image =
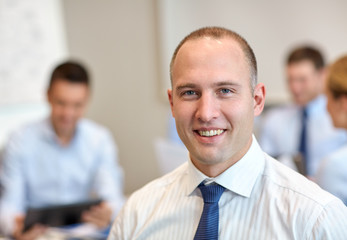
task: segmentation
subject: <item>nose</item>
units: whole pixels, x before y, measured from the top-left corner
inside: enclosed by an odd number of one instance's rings
[[[67,105],[62,107],[61,115],[62,115],[64,119],[70,119],[74,116],[75,112],[74,108],[72,107],[74,106]]]
[[[218,100],[217,100],[215,95],[213,94],[205,93],[207,94],[202,94],[197,103],[197,108],[196,115],[195,115],[198,120],[202,122],[209,122],[214,119],[218,118],[220,113]]]
[[[292,80],[289,82],[289,86],[290,88],[292,93],[295,95],[299,94],[302,89],[302,85],[300,81],[298,80]]]

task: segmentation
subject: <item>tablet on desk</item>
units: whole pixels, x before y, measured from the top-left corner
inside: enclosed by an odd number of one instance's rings
[[[49,226],[57,227],[62,226],[79,223],[81,222],[81,214],[92,206],[100,204],[102,200],[98,199],[96,200],[92,200],[84,202],[72,203],[74,204],[56,205],[47,207],[35,208],[29,208],[27,211],[24,226],[24,231],[28,230],[29,228],[38,223],[40,223]]]

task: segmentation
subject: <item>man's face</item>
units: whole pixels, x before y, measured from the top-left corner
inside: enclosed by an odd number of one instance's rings
[[[258,85],[253,96],[250,84],[250,72],[243,53],[238,44],[229,38],[218,39],[204,38],[196,40],[190,40],[183,45],[178,53],[172,69],[172,90],[167,90],[173,115],[176,121],[177,130],[181,139],[189,151],[191,159],[195,166],[206,174],[205,169],[215,166],[221,169],[219,173],[239,160],[248,150],[252,141],[252,132],[254,116],[260,114],[263,107],[265,90],[262,84]]]
[[[89,91],[87,85],[80,83],[71,83],[63,79],[58,79],[60,80],[55,81],[51,87],[48,91],[48,100],[51,106],[51,120],[54,128],[58,136],[71,136],[74,132],[78,121],[83,115],[86,105],[88,99]]]
[[[296,104],[303,106],[307,104],[314,99],[320,94],[322,93],[324,86],[324,80],[323,71],[316,70],[312,62],[304,60],[299,62],[290,64],[287,67],[287,75],[288,85],[291,92],[292,97]]]

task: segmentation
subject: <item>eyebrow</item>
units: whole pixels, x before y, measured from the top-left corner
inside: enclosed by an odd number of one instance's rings
[[[190,83],[186,84],[180,85],[176,87],[176,91],[179,91],[183,89],[190,88],[195,88],[198,86],[195,84]]]
[[[232,81],[222,81],[220,82],[214,83],[213,85],[214,87],[227,86],[235,86],[237,87],[242,86],[238,83],[236,83]],[[192,83],[188,83],[186,84],[180,85],[176,87],[176,91],[179,91],[183,89],[190,88],[196,88],[198,85]]]
[[[237,87],[242,86],[240,84],[232,81],[221,81],[223,82],[218,82],[212,85],[217,86],[235,86]]]

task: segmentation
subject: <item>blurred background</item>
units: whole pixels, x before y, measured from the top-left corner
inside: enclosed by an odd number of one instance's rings
[[[292,47],[305,43],[313,44],[321,48],[328,62],[347,52],[346,10],[347,2],[338,0],[327,1],[301,0],[286,1],[264,0],[265,1],[207,0],[97,0],[0,0],[0,149],[12,130],[25,122],[44,116],[50,111],[45,102],[45,92],[49,74],[54,66],[67,58],[72,58],[83,62],[89,69],[93,78],[91,102],[87,113],[88,117],[108,127],[114,135],[119,149],[120,163],[125,171],[125,193],[129,194],[151,180],[161,175],[154,145],[157,138],[167,138],[169,133],[170,111],[165,91],[170,87],[168,70],[170,59],[175,47],[184,36],[199,27],[216,25],[229,28],[239,33],[250,43],[257,57],[260,82],[264,82],[267,88],[267,99],[265,103],[269,106],[285,103],[290,100],[284,76],[284,63],[287,53]]]

